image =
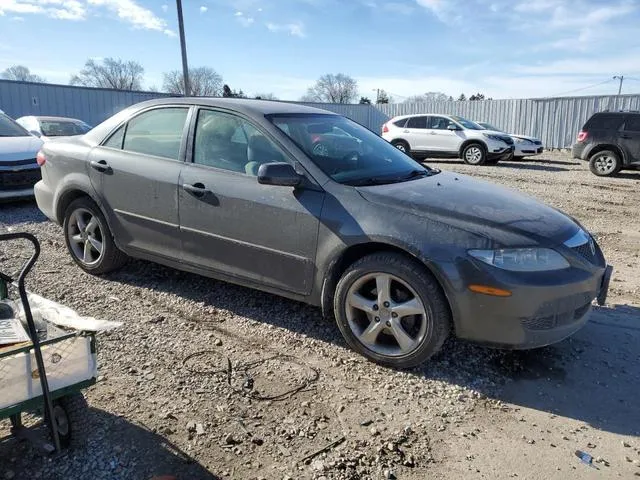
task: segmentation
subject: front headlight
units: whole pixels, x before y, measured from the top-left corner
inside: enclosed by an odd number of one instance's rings
[[[483,136],[487,138],[495,141],[504,142],[504,139],[501,137],[497,135],[492,134],[488,134],[484,133]]]
[[[469,255],[485,263],[504,270],[520,272],[534,272],[560,270],[570,266],[566,259],[560,254],[554,250],[545,248],[518,248],[514,249],[480,250],[468,250]]]
[[[532,144],[533,142],[527,139],[515,137],[515,143],[522,144]]]

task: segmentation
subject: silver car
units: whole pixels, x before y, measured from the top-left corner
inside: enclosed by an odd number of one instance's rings
[[[40,139],[32,135],[4,113],[0,113],[0,200],[19,199],[33,196],[33,187],[40,178],[40,169],[36,158],[39,150],[43,143]]]
[[[237,99],[169,98],[144,102],[120,112],[85,135],[45,143],[43,177],[35,188],[38,207],[61,226],[70,255],[83,270],[97,275],[112,271],[134,257],[256,288],[322,307],[325,314],[334,317],[348,345],[376,362],[403,368],[423,362],[440,349],[450,332],[462,338],[512,348],[530,348],[558,341],[581,328],[588,319],[593,298],[605,302],[611,271],[594,239],[578,222],[555,209],[513,191],[453,173],[447,173],[421,165],[372,132],[346,118],[323,110],[285,103]]]
[[[67,136],[81,135],[86,133],[93,127],[78,119],[66,117],[52,116],[22,116],[15,121],[22,126],[32,134],[40,138],[45,141],[52,138]]]

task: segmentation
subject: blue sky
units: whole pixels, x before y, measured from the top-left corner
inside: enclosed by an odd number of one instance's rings
[[[374,88],[385,89],[398,99],[432,90],[456,96],[480,91],[493,98],[508,98],[617,93],[617,83],[611,76],[625,74],[623,93],[640,93],[640,0],[183,0],[183,5],[190,66],[212,66],[231,87],[252,94],[270,91],[282,99],[298,99],[319,76],[325,73],[345,73],[357,79],[361,95],[375,97]],[[0,0],[0,71],[13,64],[22,64],[54,83],[67,83],[71,75],[81,69],[87,58],[113,57],[138,61],[145,67],[145,87],[162,86],[162,72],[181,68],[175,2],[168,0]]]

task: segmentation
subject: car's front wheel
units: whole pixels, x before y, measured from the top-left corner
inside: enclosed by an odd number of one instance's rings
[[[596,175],[605,177],[617,174],[622,169],[622,164],[619,156],[615,152],[606,150],[594,154],[590,159],[589,164],[591,172]]]
[[[92,274],[103,274],[117,269],[126,263],[127,257],[116,245],[105,218],[100,209],[89,197],[82,197],[73,201],[66,210],[64,218],[63,227],[66,245],[74,261],[85,271]]]
[[[471,143],[465,147],[462,153],[462,157],[465,162],[470,165],[481,165],[485,164],[487,155],[485,148],[481,144],[477,143]]]
[[[424,362],[440,349],[449,333],[451,322],[451,315],[445,298],[437,282],[425,267],[401,255],[393,253],[382,253],[366,256],[348,268],[339,281],[334,299],[334,312],[339,329],[351,348],[378,363],[396,368],[409,368]]]

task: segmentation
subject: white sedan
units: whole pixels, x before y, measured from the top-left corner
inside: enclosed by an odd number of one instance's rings
[[[523,135],[508,134],[514,141],[515,148],[514,155],[514,160],[518,160],[528,156],[534,156],[543,153],[544,149],[542,141],[534,137]],[[496,131],[506,133],[502,130],[486,122],[476,122],[481,126],[488,130]]]

